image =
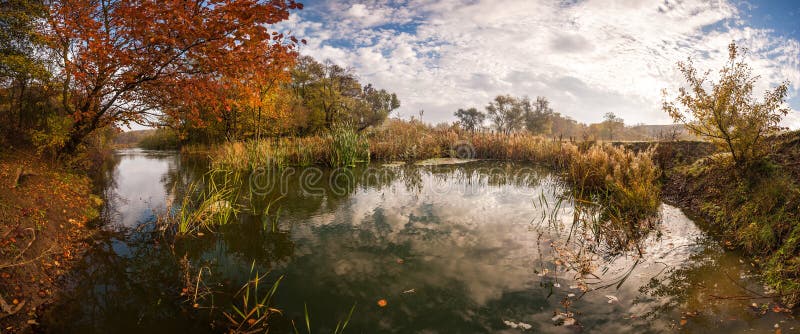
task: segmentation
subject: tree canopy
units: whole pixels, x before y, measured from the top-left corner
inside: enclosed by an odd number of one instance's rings
[[[486,115],[473,107],[474,108],[462,109],[458,109],[454,114],[458,119],[459,124],[467,131],[474,132],[481,127],[485,119]]]
[[[679,63],[678,67],[686,80],[687,87],[680,87],[676,101],[664,101],[663,108],[672,117],[675,122],[684,124],[690,131],[715,143],[731,154],[736,166],[744,167],[768,153],[768,145],[764,142],[767,136],[781,130],[780,123],[782,117],[788,114],[789,108],[784,104],[788,91],[788,82],[784,82],[773,89],[766,91],[760,100],[753,96],[755,85],[759,77],[752,74],[751,68],[744,60],[744,50],[731,43],[728,48],[729,54],[728,61],[719,72],[719,79],[715,81],[710,80],[707,72],[698,72],[691,59]]]
[[[546,97],[538,96],[534,102],[532,108],[528,107],[525,112],[525,126],[527,130],[535,134],[547,135],[551,133],[554,115],[554,111],[550,106],[550,102]]]
[[[161,97],[191,96],[200,100],[219,99],[218,90],[209,88],[230,85],[240,79],[243,65],[259,67],[261,75],[271,77],[267,70],[283,70],[269,65],[293,57],[297,39],[270,29],[272,25],[288,18],[290,10],[303,8],[293,0],[275,0],[202,1],[160,0],[130,1],[98,0],[94,1],[60,0],[50,4],[48,39],[54,51],[60,55],[59,72],[62,82],[62,101],[64,110],[73,120],[62,148],[63,153],[74,151],[91,132],[100,127],[116,123],[142,122],[164,100],[149,98],[149,93],[165,91],[175,93]]]
[[[486,106],[487,114],[494,125],[497,131],[505,134],[509,134],[523,128],[526,106],[529,108],[530,104],[527,98],[521,99],[508,95],[499,95]]]

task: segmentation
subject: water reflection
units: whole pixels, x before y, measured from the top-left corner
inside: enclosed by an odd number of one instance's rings
[[[230,306],[230,296],[247,280],[251,264],[275,278],[285,276],[274,303],[285,312],[275,323],[272,332],[291,332],[291,322],[304,323],[304,308],[307,304],[314,332],[329,332],[355,303],[356,310],[348,328],[355,332],[440,333],[517,332],[508,322],[530,324],[533,332],[560,333],[579,331],[628,333],[661,332],[681,327],[688,331],[707,332],[722,324],[732,330],[769,330],[779,320],[788,328],[792,323],[782,314],[761,315],[751,310],[746,301],[708,298],[742,293],[741,285],[758,292],[757,281],[747,277],[747,266],[739,264],[737,255],[721,251],[680,211],[664,204],[660,229],[641,242],[641,253],[586,253],[585,242],[591,235],[576,238],[571,223],[574,213],[571,201],[558,201],[563,191],[547,171],[528,165],[493,162],[480,162],[454,166],[373,166],[341,171],[310,169],[283,170],[280,186],[251,197],[246,190],[237,224],[224,225],[214,234],[180,240],[174,247],[157,242],[147,229],[125,229],[153,220],[153,212],[165,212],[168,202],[181,197],[190,183],[204,174],[204,160],[138,151],[122,151],[114,161],[107,190],[111,228],[72,275],[70,290],[49,312],[43,323],[48,330],[62,332],[213,332],[223,330],[224,323],[204,306],[223,310]],[[180,293],[184,285],[183,260],[196,270],[205,267],[204,282],[215,293],[196,310]],[[565,254],[580,254],[590,258],[591,275],[579,275]],[[555,326],[552,319],[555,311],[571,311],[577,320],[576,326]],[[383,309],[375,304],[378,299],[386,299],[389,305]],[[275,203],[268,216],[262,215],[270,201]],[[557,210],[536,203],[559,203]],[[265,230],[265,220],[279,222]],[[720,277],[721,268],[735,280]],[[354,180],[336,183],[329,180]]]

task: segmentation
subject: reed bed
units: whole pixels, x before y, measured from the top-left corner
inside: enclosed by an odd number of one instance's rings
[[[231,142],[220,145],[212,149],[210,154],[212,165],[216,168],[232,171],[248,171],[263,167],[310,166],[308,165],[322,164],[329,160],[332,138],[325,136],[315,136],[313,137],[281,138],[273,138],[258,140],[250,140],[242,142]]]
[[[391,120],[378,129],[373,129],[368,135],[371,155],[372,159],[386,161],[413,161],[433,158],[454,156],[452,150],[462,137],[457,131],[446,129],[438,129],[430,127],[420,122],[413,121],[407,122]]]
[[[296,138],[273,138],[264,140],[226,143],[216,148],[211,155],[212,165],[217,168],[233,171],[247,171],[269,166],[285,167],[291,166],[326,165],[335,167],[350,166],[371,159],[382,161],[413,161],[433,158],[448,157],[524,161],[546,165],[561,173],[564,184],[576,197],[603,204],[605,220],[633,228],[631,222],[656,214],[660,204],[659,169],[652,159],[653,150],[636,153],[628,149],[607,144],[590,142],[575,143],[522,133],[508,135],[488,132],[470,133],[451,127],[431,127],[420,122],[391,120],[383,126],[363,134],[339,129],[327,135]]]
[[[593,145],[585,150],[574,149],[567,157],[567,162],[563,174],[563,180],[577,202],[595,204],[599,209],[599,219],[592,221],[595,237],[604,239],[614,249],[625,249],[637,246],[637,242],[650,231],[660,206],[660,190],[659,183],[660,171],[652,160],[652,150],[636,153],[624,148],[605,144]]]

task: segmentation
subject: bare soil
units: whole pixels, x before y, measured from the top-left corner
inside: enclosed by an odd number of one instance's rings
[[[31,332],[37,324],[37,313],[52,300],[57,293],[63,276],[81,256],[91,242],[92,230],[86,224],[97,217],[102,200],[92,194],[91,180],[83,173],[65,171],[56,164],[42,160],[31,152],[6,150],[0,153],[0,332]]]

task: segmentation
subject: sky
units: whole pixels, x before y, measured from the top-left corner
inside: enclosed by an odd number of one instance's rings
[[[352,68],[362,81],[397,93],[402,105],[395,115],[407,118],[424,109],[423,121],[434,123],[455,120],[453,113],[459,108],[475,107],[482,109],[497,94],[547,97],[556,111],[582,122],[598,122],[606,112],[613,112],[628,123],[668,124],[672,121],[661,109],[664,88],[673,97],[682,83],[676,63],[690,57],[699,69],[719,69],[727,58],[727,46],[732,40],[748,49],[749,62],[760,77],[757,87],[758,94],[787,80],[791,82],[788,104],[793,110],[783,121],[786,126],[800,129],[800,1],[644,0],[396,0],[339,1],[306,0],[304,9],[295,13],[279,27],[307,40],[300,53]]]

